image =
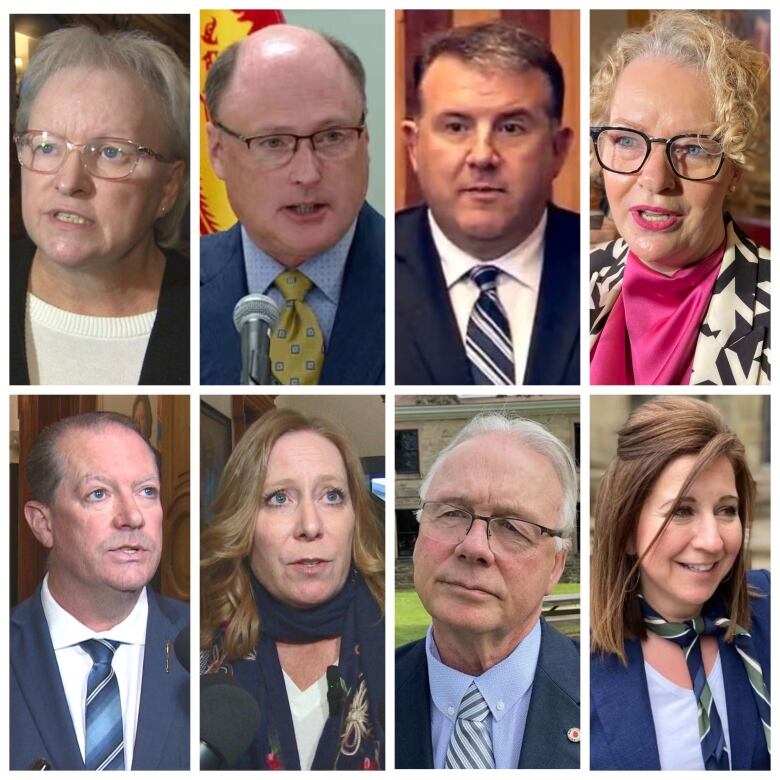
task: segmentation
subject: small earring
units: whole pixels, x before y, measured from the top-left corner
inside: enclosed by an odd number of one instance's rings
[[[731,184],[729,187],[729,191],[731,192],[735,192],[737,187],[736,184]]]
[[[166,210],[166,208],[163,204],[163,206],[161,206],[161,215],[164,215]]]

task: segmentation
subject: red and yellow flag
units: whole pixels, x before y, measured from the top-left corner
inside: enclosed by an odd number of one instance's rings
[[[222,50],[231,44],[266,26],[285,22],[281,11],[271,10],[242,11],[228,10],[201,10],[200,15],[200,186],[200,234],[204,235],[229,228],[237,221],[228,200],[224,184],[214,173],[209,162],[207,139],[205,125],[208,120],[203,92],[207,71]]]

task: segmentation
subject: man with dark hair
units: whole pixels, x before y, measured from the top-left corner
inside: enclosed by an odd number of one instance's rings
[[[521,29],[501,22],[456,28],[431,40],[416,69],[417,101],[415,117],[402,123],[404,137],[426,204],[396,214],[396,382],[400,384],[577,384],[579,380],[579,216],[550,204],[552,184],[561,169],[571,145],[572,131],[561,125],[564,87],[561,67],[545,42]]]
[[[12,611],[10,638],[10,769],[27,769],[43,759],[50,768],[63,770],[146,769],[189,769],[189,675],[172,655],[173,644],[181,630],[188,630],[189,612],[187,605],[161,597],[147,587],[159,565],[162,542],[162,514],[159,473],[153,451],[129,418],[113,414],[92,413],[63,419],[42,432],[30,450],[25,469],[32,497],[24,506],[24,515],[36,539],[49,550],[48,572],[35,594]]]
[[[225,181],[228,199],[240,222],[229,230],[204,237],[201,242],[201,381],[205,384],[238,384],[241,371],[240,340],[232,319],[234,304],[250,292],[271,296],[282,312],[278,325],[271,331],[270,366],[274,381],[283,384],[376,384],[384,381],[384,219],[365,202],[369,170],[364,71],[359,59],[344,43],[312,31],[288,25],[275,25],[259,30],[223,52],[209,70],[205,86],[209,158],[216,175]]]

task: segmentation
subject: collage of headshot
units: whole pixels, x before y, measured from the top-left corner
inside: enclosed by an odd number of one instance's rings
[[[542,9],[347,2],[334,9],[293,2],[240,11],[172,0],[167,14],[56,13],[12,4],[4,18],[9,46],[7,215],[9,250],[4,431],[9,443],[9,477],[0,483],[9,511],[7,687],[0,686],[0,771],[44,771],[382,771],[399,780],[411,770],[554,770],[566,779],[620,771],[771,770],[771,555],[776,517],[770,340],[771,152],[771,8],[626,8],[618,3],[550,3]]]

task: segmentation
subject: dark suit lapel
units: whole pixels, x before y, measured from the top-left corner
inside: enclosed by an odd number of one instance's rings
[[[396,768],[420,769],[433,768],[433,753],[431,732],[430,691],[425,644],[425,640],[419,640],[396,667],[396,713],[395,717],[396,735]]]
[[[571,641],[542,622],[542,634],[539,656],[529,706],[518,768],[580,768],[579,744],[568,737],[570,728],[580,730],[579,654]]]
[[[473,379],[448,292],[446,282],[430,229],[426,208],[420,208],[409,223],[410,232],[403,243],[413,248],[409,255],[398,254],[399,259],[407,264],[414,291],[415,300],[423,303],[412,307],[405,306],[402,300],[397,302],[397,317],[399,311],[409,320],[406,330],[430,373],[429,384],[473,384]],[[419,384],[426,384],[421,376]]]
[[[758,768],[753,762],[757,740],[761,740],[760,748],[763,749],[764,740],[750,683],[741,660],[733,645],[727,646],[719,635],[719,652],[726,698],[726,703],[729,731],[730,753],[733,770],[748,770]]]
[[[623,666],[616,656],[610,656],[602,662],[597,656],[591,658],[591,718],[598,718],[616,765],[626,770],[660,770],[660,763],[641,646],[637,641],[625,643],[629,666]]]
[[[560,384],[567,373],[567,367],[572,359],[578,360],[579,337],[579,229],[574,230],[571,223],[576,219],[571,216],[564,217],[560,210],[550,204],[545,234],[544,260],[531,341],[526,365],[524,384]]]
[[[176,715],[175,677],[166,671],[166,661],[172,665],[178,663],[173,652],[173,644],[178,632],[176,626],[162,613],[155,593],[147,587],[148,605],[148,615],[143,667],[142,684],[132,769],[155,769],[160,766],[162,753],[168,737],[170,726]],[[170,651],[166,646],[170,641]]]
[[[40,598],[40,585],[33,598],[14,613],[11,622],[20,628],[12,633],[10,652],[12,672],[16,677],[21,693],[36,724],[40,737],[46,748],[46,757],[55,769],[86,769],[78,745],[59,670]]]
[[[384,231],[378,236],[375,222],[381,218],[369,213],[370,207],[364,204],[358,219],[355,233],[346,262],[336,317],[330,339],[319,384],[369,384],[379,382],[384,370],[385,314],[384,305],[377,309],[376,301],[384,301]],[[380,351],[374,347],[378,344],[383,345]]]
[[[200,288],[201,312],[200,336],[201,340],[201,376],[208,377],[211,384],[238,384],[240,379],[241,356],[240,351],[240,341],[232,319],[233,308],[240,298],[248,294],[248,289],[243,254],[240,225],[236,224],[223,238],[223,258],[219,272],[212,275]],[[212,355],[216,365],[205,365],[204,355]]]

